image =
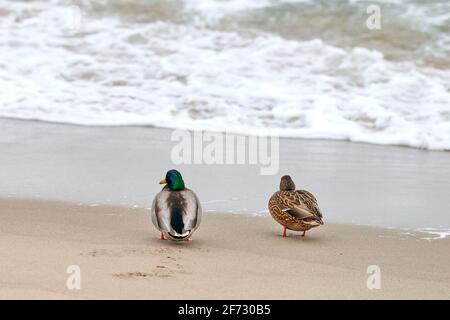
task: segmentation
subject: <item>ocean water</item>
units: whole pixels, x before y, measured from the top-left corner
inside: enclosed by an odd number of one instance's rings
[[[380,144],[391,144],[438,150],[450,150],[450,2],[446,0],[377,0],[381,10],[381,30],[371,30],[366,26],[368,1],[258,0],[77,0],[43,0],[23,1],[1,0],[0,5],[0,116],[88,125],[147,125],[161,127],[232,131],[247,134],[271,134],[288,137],[340,139]],[[81,15],[79,29],[74,22],[74,8],[79,8]]]

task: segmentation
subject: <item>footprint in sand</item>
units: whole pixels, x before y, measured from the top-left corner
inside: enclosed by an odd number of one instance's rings
[[[170,248],[166,247],[162,248],[147,248],[143,247],[139,248],[131,248],[108,249],[97,249],[82,253],[79,255],[90,257],[113,257],[118,258],[134,256],[143,256],[148,255],[160,257],[159,262],[152,268],[148,268],[151,270],[114,273],[112,277],[125,279],[134,278],[163,278],[172,277],[181,274],[186,274],[190,273],[186,269],[185,265],[180,261],[186,251],[205,251],[205,249],[199,248],[190,248],[186,250],[186,248]]]
[[[154,276],[150,273],[138,272],[128,272],[126,273],[119,273],[113,274],[113,277],[122,278],[126,279],[127,278],[144,278]]]
[[[205,248],[152,248],[148,248],[144,247],[136,248],[124,247],[126,248],[110,249],[96,249],[86,252],[80,254],[81,256],[100,257],[125,257],[133,255],[151,255],[174,254],[180,255],[184,253],[184,252],[201,251],[207,252],[208,250]]]
[[[168,248],[160,248],[156,249],[142,248],[120,248],[118,249],[95,249],[91,251],[85,252],[80,254],[81,256],[100,257],[124,257],[138,255],[159,255],[163,254],[172,253],[174,249]]]
[[[183,250],[176,250],[168,248],[161,249],[157,249],[154,253],[158,253],[158,256],[162,256],[156,264],[156,265],[149,270],[118,273],[113,274],[113,277],[118,278],[126,279],[133,278],[164,278],[173,277],[181,274],[185,274],[189,273],[186,269],[184,264],[180,260],[182,259],[180,254]]]
[[[129,279],[130,278],[151,278],[149,277],[166,278],[175,276],[178,274],[182,274],[186,273],[184,266],[181,264],[177,263],[173,265],[169,263],[168,265],[166,261],[162,261],[151,270],[147,272],[141,271],[130,272],[118,273],[113,274],[113,277]]]

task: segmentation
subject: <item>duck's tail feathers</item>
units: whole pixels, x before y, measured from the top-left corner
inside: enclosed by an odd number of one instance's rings
[[[324,224],[322,220],[323,219],[317,218],[310,218],[308,219],[302,220],[303,222],[304,223],[311,226],[315,226],[322,225]]]
[[[175,240],[184,240],[190,237],[191,233],[191,231],[186,231],[183,233],[179,233],[175,231],[171,231],[173,232],[168,232],[169,237]]]

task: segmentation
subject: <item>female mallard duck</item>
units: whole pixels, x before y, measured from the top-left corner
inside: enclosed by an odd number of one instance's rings
[[[184,182],[180,173],[176,170],[169,170],[165,178],[158,183],[165,184],[164,188],[154,197],[151,213],[152,221],[155,226],[161,233],[161,240],[169,239],[174,240],[189,240],[194,231],[199,227],[201,219],[202,211],[199,199],[194,192],[189,189],[185,188]]]
[[[305,231],[323,224],[321,211],[318,206],[316,198],[309,192],[304,190],[295,190],[296,187],[290,176],[286,175],[281,178],[280,187],[280,191],[275,192],[269,200],[269,210],[273,218],[284,227],[283,237],[286,237],[286,229],[297,231],[303,231],[303,236],[305,236]]]

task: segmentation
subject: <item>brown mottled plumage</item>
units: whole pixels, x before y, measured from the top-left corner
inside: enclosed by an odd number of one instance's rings
[[[269,200],[269,210],[273,218],[284,227],[284,231],[283,236],[286,237],[286,229],[297,231],[303,231],[303,237],[306,231],[323,224],[321,211],[318,206],[316,198],[309,192],[304,190],[295,190],[295,185],[290,176],[286,175],[281,178],[280,187],[280,191],[275,192]]]

